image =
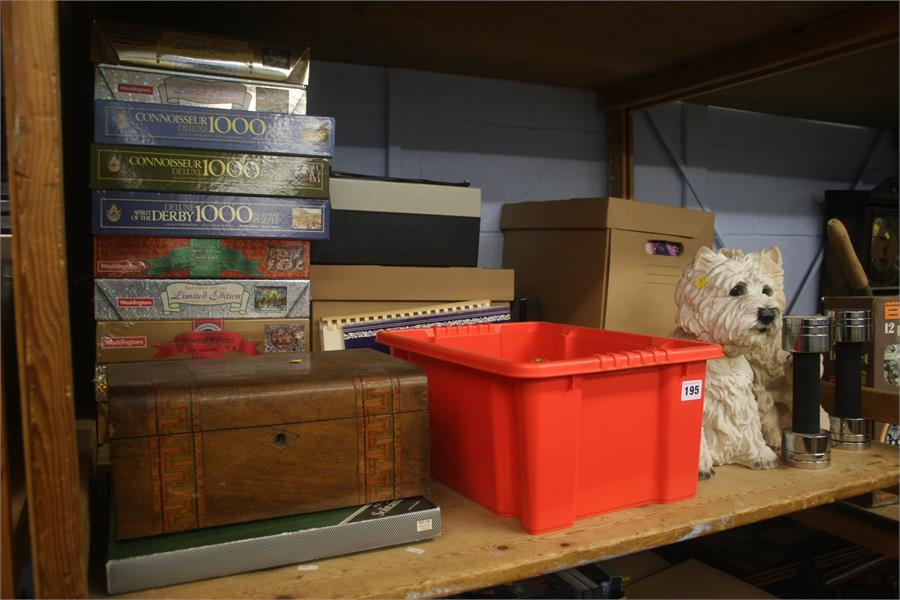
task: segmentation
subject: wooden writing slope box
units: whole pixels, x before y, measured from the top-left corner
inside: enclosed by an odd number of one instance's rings
[[[426,494],[429,477],[429,426],[426,377],[418,367],[373,350],[363,349],[323,353],[271,354],[239,360],[173,361],[112,364],[108,368],[108,417],[117,533],[120,539],[284,516]]]

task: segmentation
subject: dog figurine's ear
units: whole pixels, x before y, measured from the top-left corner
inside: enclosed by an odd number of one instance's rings
[[[704,246],[699,248],[692,263],[693,268],[704,272],[709,271],[712,266],[722,261],[724,257],[714,252],[709,247]]]
[[[770,249],[761,251],[761,255],[767,258],[777,265],[782,266],[783,262],[782,254],[778,246],[772,246]]]

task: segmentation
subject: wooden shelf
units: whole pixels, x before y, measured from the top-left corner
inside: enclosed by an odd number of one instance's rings
[[[10,170],[13,229],[41,234],[21,237],[15,248],[16,307],[23,409],[26,416],[26,469],[32,501],[28,508],[37,596],[83,596],[84,528],[76,456],[73,397],[89,398],[91,352],[72,352],[70,327],[79,334],[90,322],[68,320],[70,314],[88,314],[91,300],[66,277],[90,264],[82,239],[67,232],[86,231],[88,212],[64,209],[63,195],[78,198],[86,188],[86,145],[89,139],[90,68],[85,59],[91,16],[203,29],[216,34],[277,37],[311,45],[316,59],[427,70],[576,87],[598,91],[598,107],[618,115],[610,165],[623,196],[632,186],[631,110],[685,97],[738,108],[882,127],[897,127],[897,4],[862,2],[621,2],[581,3],[327,2],[184,4],[104,3],[2,3],[7,92],[5,96]],[[562,533],[534,537],[523,534],[515,520],[498,518],[436,484],[434,497],[445,509],[445,537],[428,544],[420,557],[399,548],[323,562],[319,572],[299,572],[292,567],[137,594],[142,596],[353,596],[442,595],[556,569],[585,560],[626,553],[824,503],[897,483],[897,453],[882,449],[854,456],[837,456],[831,470],[809,473],[786,469],[761,473],[726,467],[715,480],[702,483],[698,498],[680,504],[639,508],[584,521]],[[59,149],[67,147],[65,169]]]
[[[570,567],[576,564],[635,552],[786,514],[897,484],[900,468],[896,448],[877,444],[870,451],[861,453],[833,451],[831,468],[811,472],[783,466],[771,471],[754,471],[738,466],[720,467],[712,480],[700,482],[696,498],[671,505],[648,505],[579,521],[571,529],[538,536],[527,535],[514,518],[500,518],[437,482],[430,497],[442,507],[443,537],[415,546],[425,552],[418,554],[399,547],[316,562],[318,571],[298,571],[296,565],[241,575],[138,592],[130,597],[156,598],[259,598],[328,598],[427,597],[444,596]]]
[[[601,92],[603,110],[637,108],[695,96],[691,101],[749,110],[886,128],[897,126],[897,7],[889,3],[819,2],[374,2],[277,2],[231,3],[224,9],[211,11],[207,5],[185,5],[173,12],[165,2],[97,2],[95,11],[100,17],[184,28],[188,26],[219,34],[244,35],[253,30],[311,46],[314,59],[441,72],[576,87]]]

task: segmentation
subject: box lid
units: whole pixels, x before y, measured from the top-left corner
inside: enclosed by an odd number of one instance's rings
[[[456,185],[446,185],[366,179],[331,177],[329,190],[332,209],[338,210],[435,215],[474,218],[480,218],[482,198],[481,189]]]
[[[427,410],[427,380],[420,367],[369,348],[318,353],[273,353],[235,360],[223,359],[124,363],[106,365],[109,437],[113,439],[280,425]]]
[[[309,277],[314,282],[310,291],[312,301],[431,301],[444,302],[463,301],[481,298],[497,301],[511,301],[514,296],[514,271],[510,269],[486,269],[462,267],[399,267],[360,265],[320,265],[312,264]]]
[[[714,213],[633,200],[628,200],[612,197],[597,197],[504,204],[501,213],[500,230],[527,229],[619,229],[692,238],[711,227],[714,221]]]

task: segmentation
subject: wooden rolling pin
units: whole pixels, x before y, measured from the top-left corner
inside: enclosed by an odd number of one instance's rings
[[[840,220],[833,218],[828,221],[826,226],[828,242],[836,253],[842,269],[854,295],[871,296],[872,292],[867,276],[855,252],[845,226]]]

